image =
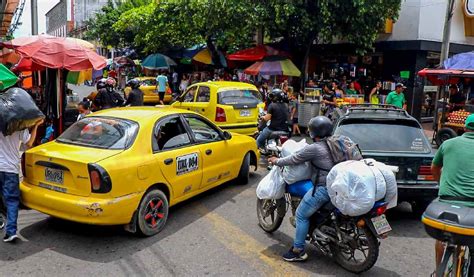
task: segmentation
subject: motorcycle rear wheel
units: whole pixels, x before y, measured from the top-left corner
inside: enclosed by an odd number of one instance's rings
[[[366,271],[372,268],[378,259],[379,253],[379,243],[377,238],[367,226],[360,228],[353,224],[352,225],[351,230],[342,230],[345,234],[352,237],[354,243],[350,243],[347,248],[343,249],[337,245],[333,244],[330,245],[331,251],[336,262],[338,264],[343,268],[350,272],[358,274]],[[362,260],[357,260],[356,255],[356,251],[360,251],[365,258]],[[359,253],[358,257],[361,256]]]
[[[278,229],[281,225],[284,219],[284,215],[279,214],[278,210],[286,203],[284,198],[276,200],[272,199],[257,199],[257,214],[259,225],[264,231],[268,233],[272,233]]]

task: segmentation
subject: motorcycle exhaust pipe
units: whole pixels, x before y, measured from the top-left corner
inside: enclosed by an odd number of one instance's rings
[[[313,232],[313,237],[316,241],[329,242],[333,239],[331,238],[325,234],[320,230],[317,227]]]

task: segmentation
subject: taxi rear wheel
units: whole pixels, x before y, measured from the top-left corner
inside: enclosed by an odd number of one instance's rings
[[[166,223],[168,215],[169,206],[168,201],[166,195],[162,191],[157,189],[153,189],[148,192],[143,198],[140,204],[138,212],[137,225],[137,229],[140,234],[146,236],[152,236],[160,232],[164,227]]]
[[[238,177],[237,178],[237,182],[240,184],[244,184],[244,185],[249,183],[250,162],[250,153],[247,153],[244,157],[239,173]]]

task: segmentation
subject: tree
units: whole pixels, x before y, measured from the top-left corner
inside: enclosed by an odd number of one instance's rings
[[[352,43],[357,54],[363,54],[373,47],[374,42],[385,23],[386,19],[396,19],[400,8],[401,0],[353,0],[349,1],[317,0],[269,0],[261,3],[265,6],[266,14],[265,22],[266,35],[272,39],[282,38],[288,42],[293,53],[304,53],[301,68],[306,71],[305,66],[311,50],[311,46],[315,43],[325,42],[329,43],[339,39]]]
[[[147,45],[146,51],[156,51],[171,46],[189,47],[198,44],[205,44],[212,53],[213,61],[216,66],[221,66],[217,52],[218,48],[226,50],[248,46],[253,40],[256,25],[259,21],[260,10],[256,8],[252,0],[167,0],[153,6],[150,4],[146,9],[140,8],[131,10],[123,14],[113,28],[118,32],[130,32],[137,31],[134,42]]]
[[[118,1],[108,0],[107,4],[103,6],[100,12],[94,17],[86,23],[85,39],[90,40],[98,40],[103,46],[122,47],[132,46],[135,38],[135,34],[131,32],[115,32],[111,30],[114,23],[118,21],[120,17],[123,13],[136,7],[140,7],[148,4],[153,0],[130,0]]]

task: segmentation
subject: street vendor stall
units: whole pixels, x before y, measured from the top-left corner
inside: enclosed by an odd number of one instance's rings
[[[309,123],[310,119],[320,114],[322,89],[320,88],[306,88],[303,92],[299,97],[298,120],[298,125],[303,127],[307,127],[308,123]]]
[[[469,52],[456,55],[444,62],[444,68],[430,69],[426,68],[419,71],[418,75],[422,77],[426,77],[432,84],[440,86],[440,93],[436,98],[435,119],[433,129],[434,130],[433,139],[439,147],[445,140],[461,135],[464,131],[464,123],[467,116],[474,112],[474,106],[466,103],[461,109],[457,110],[453,109],[452,103],[449,103],[449,96],[445,88],[446,85],[463,83],[467,84],[474,81],[474,52]]]

